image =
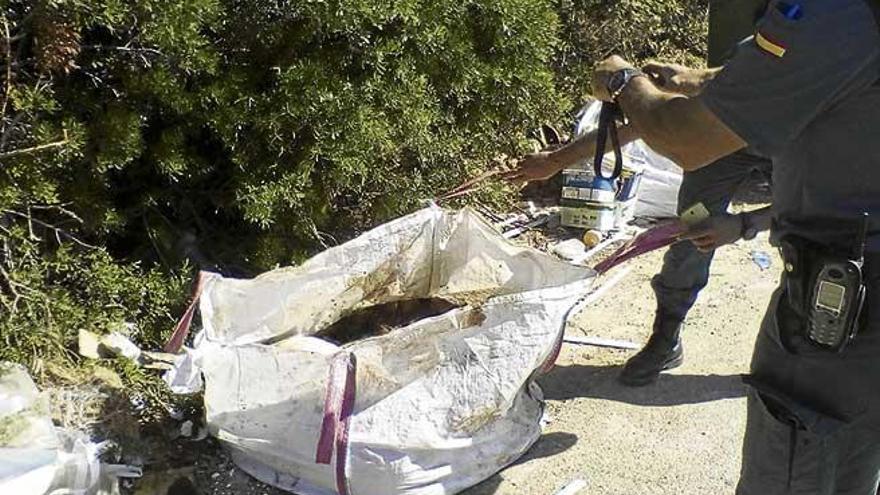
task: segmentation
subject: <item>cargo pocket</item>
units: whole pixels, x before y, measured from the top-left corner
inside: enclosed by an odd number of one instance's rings
[[[846,422],[806,407],[773,389],[746,377],[748,410],[746,431],[743,446],[743,456],[741,477],[737,495],[796,494],[815,494],[832,493],[838,454],[837,437]]]
[[[772,295],[768,307],[761,324],[761,328],[752,367],[752,372],[760,372],[762,368],[769,367],[776,368],[778,364],[775,358],[778,350],[788,354],[798,354],[799,344],[803,342],[803,321],[792,308],[789,299],[789,291],[783,282],[781,287],[777,288]],[[764,356],[766,350],[771,350],[772,356]],[[763,342],[762,339],[770,340]]]

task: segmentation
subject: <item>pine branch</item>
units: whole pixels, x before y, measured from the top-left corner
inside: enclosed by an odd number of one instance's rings
[[[58,243],[62,245],[62,237],[66,238],[83,247],[91,249],[99,249],[97,246],[86,243],[67,231],[56,226],[33,217],[32,215],[13,210],[0,210],[2,213],[22,218],[26,220],[30,223],[36,224],[53,231]]]
[[[0,154],[0,159],[4,159],[16,156],[44,151],[44,150],[54,148],[61,147],[71,142],[67,135],[67,131],[64,129],[64,139],[54,142],[22,149],[14,150]]]
[[[6,110],[11,90],[12,78],[12,67],[13,61],[11,47],[11,41],[8,22],[4,14],[2,20],[5,38],[6,73],[3,100],[2,105],[0,105],[0,118],[5,123]],[[5,131],[5,126],[0,129],[0,135]]]

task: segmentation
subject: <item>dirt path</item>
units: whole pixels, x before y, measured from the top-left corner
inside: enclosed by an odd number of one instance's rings
[[[763,312],[779,275],[780,263],[764,234],[751,241],[720,249],[712,266],[712,280],[692,310],[684,332],[685,365],[663,376],[656,385],[635,389],[623,387],[615,381],[621,365],[633,352],[566,344],[554,371],[540,380],[552,419],[538,443],[516,464],[464,493],[468,495],[508,494],[551,495],[574,478],[586,479],[588,486],[579,493],[586,495],[687,495],[732,493],[738,477],[741,438],[745,419],[745,401],[738,375],[747,370],[752,346]],[[596,304],[575,316],[566,332],[574,337],[587,335],[630,340],[640,344],[648,337],[655,304],[649,281],[661,265],[662,253],[653,253],[631,263],[632,272]],[[762,271],[751,259],[751,250],[765,251],[773,255],[773,267]]]

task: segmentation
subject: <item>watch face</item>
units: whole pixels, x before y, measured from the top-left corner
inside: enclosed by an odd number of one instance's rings
[[[613,74],[609,80],[608,85],[609,92],[613,94],[619,91],[625,83],[626,79],[626,75],[624,71],[618,71]]]

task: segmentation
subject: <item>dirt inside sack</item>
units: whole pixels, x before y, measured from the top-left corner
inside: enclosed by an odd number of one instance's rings
[[[341,345],[366,338],[388,334],[395,329],[403,327],[422,319],[442,314],[460,306],[444,299],[438,298],[424,298],[418,299],[389,302],[357,310],[346,316],[317,333],[317,336]]]

